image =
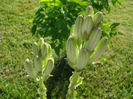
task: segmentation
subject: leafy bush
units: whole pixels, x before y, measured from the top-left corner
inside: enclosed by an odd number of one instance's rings
[[[43,37],[52,37],[50,38],[52,42],[49,42],[54,50],[55,50],[56,54],[59,55],[61,51],[59,50],[62,49],[63,49],[64,43],[68,37],[70,32],[70,28],[74,23],[74,21],[79,14],[85,14],[83,13],[85,9],[88,5],[92,5],[94,7],[95,13],[97,10],[101,10],[104,8],[109,11],[110,9],[109,4],[109,0],[88,0],[68,0],[41,0],[42,5],[41,6],[37,11],[35,15],[34,19],[31,19],[30,22],[33,23],[33,27],[31,29],[32,34],[34,35],[35,33],[38,34]],[[121,4],[121,1],[119,0],[112,0],[112,2],[115,6],[117,2],[120,4]],[[107,34],[108,37],[109,31],[104,32],[104,34]],[[108,26],[108,30],[109,30],[110,26],[109,28]]]
[[[109,5],[110,2],[108,1],[111,1],[114,6],[118,5],[117,4],[117,3],[121,5],[121,0],[94,0],[90,0],[92,6],[96,8],[97,10],[101,10],[105,8],[107,11],[111,11],[109,10],[111,9]]]
[[[110,26],[108,22],[104,22],[102,27],[103,31],[102,33],[102,37],[106,36],[110,39],[112,36],[113,35],[117,35],[117,32],[115,28],[121,24],[119,23],[112,23]]]

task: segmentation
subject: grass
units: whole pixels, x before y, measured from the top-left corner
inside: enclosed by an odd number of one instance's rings
[[[32,84],[33,82],[33,80],[29,79],[26,75],[23,65],[26,58],[27,57],[29,57],[31,49],[31,46],[34,41],[38,39],[37,38],[32,36],[30,33],[31,24],[29,24],[28,20],[32,18],[33,18],[35,12],[38,8],[39,6],[39,2],[35,0],[34,1],[28,0],[2,0],[4,1],[0,1],[0,46],[0,94],[1,92],[0,97],[2,99],[8,98],[7,99],[11,98],[16,99],[21,97],[23,98],[34,97],[33,95],[29,95],[28,93],[32,93],[36,95],[35,91],[32,90],[36,90],[36,86]],[[31,82],[31,84],[28,83]]]
[[[35,12],[39,7],[39,0],[1,0],[0,3],[0,99],[35,99],[39,96],[36,92],[38,85],[29,77],[28,77],[23,65],[26,58],[32,59],[31,51],[31,47],[33,42],[38,41],[39,38],[31,35],[30,30],[32,24],[29,24],[28,20],[34,17]],[[107,98],[120,98],[131,99],[133,96],[133,56],[133,16],[133,0],[122,0],[123,6],[118,5],[117,7],[110,7],[112,8],[110,13],[105,15],[105,18],[111,23],[115,22],[119,22],[121,26],[117,27],[118,35],[112,37],[109,49],[105,53],[101,59],[101,63],[87,69],[81,74],[84,79],[83,84],[77,88],[78,93],[78,97],[83,98],[92,99]],[[48,99],[60,99],[64,98],[67,90],[68,83],[70,82],[68,80],[72,70],[68,65],[62,66],[67,63],[63,60],[61,62],[57,62],[56,68],[53,72],[54,77],[48,80],[46,84],[48,89]],[[62,72],[59,70],[63,70]]]

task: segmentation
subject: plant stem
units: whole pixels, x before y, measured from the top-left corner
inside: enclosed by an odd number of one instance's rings
[[[73,96],[75,85],[80,74],[80,72],[76,72],[76,70],[73,74],[73,77],[70,88],[69,89],[69,99],[73,99]]]
[[[43,95],[40,95],[40,99],[44,99]]]
[[[46,90],[47,90],[44,84],[43,85],[43,80],[41,76],[40,78],[39,85],[39,89],[40,99],[47,99],[46,96]]]

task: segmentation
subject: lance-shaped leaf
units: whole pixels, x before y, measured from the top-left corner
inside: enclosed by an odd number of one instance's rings
[[[81,15],[79,15],[76,20],[75,23],[74,30],[74,34],[76,38],[77,42],[77,43],[81,43],[82,39],[82,30],[83,16]]]
[[[87,49],[86,48],[82,48],[79,52],[77,63],[77,69],[79,70],[84,68],[87,64],[89,57],[89,53]]]
[[[35,41],[32,46],[33,55],[35,56],[38,55],[39,51],[38,53],[38,45]]]
[[[103,16],[102,12],[97,12],[93,17],[93,26],[94,28],[99,25],[97,24],[103,20]]]
[[[90,15],[88,15],[84,21],[82,27],[82,34],[83,40],[87,41],[89,37],[89,35],[93,27],[93,23],[92,16]]]
[[[42,65],[43,62],[41,57],[36,56],[34,60],[34,66],[36,70],[38,75],[41,75],[42,73],[42,69],[43,63]]]
[[[45,80],[45,76],[46,77],[50,74],[54,67],[54,59],[52,58],[50,58],[47,63],[46,67],[44,71],[44,75],[43,76]]]
[[[102,56],[106,49],[108,44],[108,38],[107,37],[103,37],[98,44],[95,50],[95,51],[90,57],[88,61],[88,65],[89,64],[96,61],[98,58]]]
[[[66,51],[68,62],[69,60],[72,64],[76,64],[77,55],[77,51],[76,44],[74,37],[70,36],[67,41],[66,44]]]
[[[26,71],[30,77],[35,78],[36,78],[35,68],[34,70],[33,65],[29,59],[27,58],[25,62],[24,66],[26,70]]]
[[[88,6],[85,11],[85,18],[89,15],[93,16],[94,15],[94,11],[92,6]]]
[[[95,28],[91,33],[89,37],[89,39],[87,43],[87,47],[86,47],[90,52],[94,50],[98,43],[101,37],[101,34],[102,32],[101,28]]]

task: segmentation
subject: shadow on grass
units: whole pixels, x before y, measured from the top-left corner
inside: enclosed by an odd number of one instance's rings
[[[47,98],[49,99],[53,98],[57,99],[58,98],[65,99],[65,97],[67,93],[69,83],[69,79],[72,74],[73,69],[68,65],[66,60],[63,58],[59,60],[55,63],[55,67],[51,74],[53,75],[53,77],[49,77],[51,78],[47,80],[46,85],[48,91],[47,92]]]

